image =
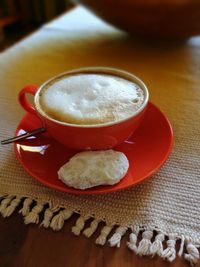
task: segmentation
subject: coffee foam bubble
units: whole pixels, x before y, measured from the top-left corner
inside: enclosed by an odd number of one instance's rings
[[[40,99],[40,103],[41,107],[46,114],[54,119],[67,123],[88,125],[99,124],[116,121],[127,118],[134,114],[142,104],[144,100],[144,95],[143,90],[139,88],[139,86],[132,82],[112,75],[92,74],[80,74],[67,77],[68,76],[56,81],[48,87],[43,90]]]

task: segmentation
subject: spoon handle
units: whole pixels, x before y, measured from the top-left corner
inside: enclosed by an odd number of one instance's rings
[[[45,128],[41,127],[42,128],[38,128],[33,130],[17,136],[4,140],[1,141],[2,146],[3,145],[15,142],[21,140],[22,140],[28,137],[39,134],[40,133],[45,132],[46,130]]]

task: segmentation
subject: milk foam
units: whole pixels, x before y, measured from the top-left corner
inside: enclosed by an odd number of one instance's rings
[[[110,75],[94,74],[80,74],[67,77],[68,76],[56,81],[48,87],[43,90],[40,99],[40,105],[47,115],[57,120],[64,122],[75,124],[84,124],[86,125],[99,124],[116,121],[127,118],[134,114],[142,104],[144,100],[144,94],[142,89],[140,89],[138,85],[125,79]]]

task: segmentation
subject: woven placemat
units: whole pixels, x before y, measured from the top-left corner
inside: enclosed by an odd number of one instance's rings
[[[109,245],[119,247],[121,238],[131,229],[131,233],[127,247],[139,255],[158,255],[169,261],[173,261],[177,254],[194,264],[199,260],[200,230],[200,77],[199,73],[200,65],[199,57],[200,53],[200,42],[199,38],[183,44],[163,45],[147,44],[134,40],[106,25],[84,11],[80,8],[72,12],[74,16],[80,14],[96,26],[90,31],[87,25],[78,29],[76,24],[75,30],[64,29],[60,30],[49,27],[41,30],[7,51],[0,55],[0,138],[4,140],[7,136],[12,136],[17,125],[24,114],[17,101],[17,95],[20,89],[26,84],[40,84],[49,78],[59,73],[77,67],[97,65],[115,66],[132,72],[143,79],[148,85],[152,101],[158,105],[168,116],[173,126],[175,137],[175,143],[173,151],[169,159],[159,172],[147,181],[130,189],[110,194],[95,196],[79,196],[57,192],[42,185],[29,176],[23,169],[16,159],[11,146],[1,146],[0,157],[0,192],[1,198],[0,211],[3,217],[9,217],[22,203],[22,209],[18,211],[23,215],[25,224],[35,223],[57,230],[61,229],[65,221],[74,213],[81,214],[72,230],[75,235],[82,233],[89,238],[96,230],[100,233],[95,243],[103,245],[108,241]],[[90,227],[85,228],[85,222],[93,217]],[[176,252],[176,240],[181,240],[178,250]],[[98,224],[105,221],[105,225],[101,230]],[[114,235],[109,235],[113,227],[115,231]],[[138,233],[142,233],[142,239],[138,240]],[[68,16],[68,28],[71,23]],[[41,219],[40,214],[44,214]]]

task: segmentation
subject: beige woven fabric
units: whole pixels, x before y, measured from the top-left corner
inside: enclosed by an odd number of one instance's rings
[[[82,230],[86,236],[90,236],[95,230],[100,231],[97,227],[99,221],[105,221],[106,225],[101,231],[97,243],[104,244],[112,228],[116,224],[120,226],[109,242],[112,246],[119,246],[121,238],[129,227],[132,231],[128,247],[140,255],[157,254],[171,261],[176,257],[175,245],[176,239],[182,239],[179,254],[182,254],[184,244],[186,249],[184,257],[193,264],[197,262],[199,255],[198,247],[200,243],[200,74],[200,37],[181,44],[148,43],[133,39],[105,24],[81,8],[77,8],[67,15],[40,30],[15,46],[0,55],[0,140],[12,135],[24,112],[17,102],[17,94],[24,85],[33,83],[39,85],[47,79],[61,72],[84,66],[112,66],[121,68],[134,73],[143,79],[149,88],[151,100],[166,113],[172,124],[175,136],[175,143],[173,151],[169,159],[159,172],[147,181],[133,188],[115,193],[97,196],[77,196],[69,194],[60,193],[45,187],[27,175],[16,159],[11,146],[1,146],[0,159],[0,195],[4,197],[0,206],[0,211],[4,217],[11,215],[20,202],[23,202],[22,214],[24,215],[25,223],[42,223],[45,227],[49,226],[58,231],[74,211],[79,213],[80,217],[72,231],[78,235]],[[84,230],[84,221],[91,217],[95,218],[90,227]],[[38,214],[46,208],[43,222],[39,220]],[[142,240],[137,244],[137,236],[139,232],[144,230]],[[165,236],[169,239],[165,251],[162,245]],[[38,201],[30,211],[32,199]],[[153,238],[153,230],[157,230],[157,236]],[[49,208],[43,205],[49,202]]]

